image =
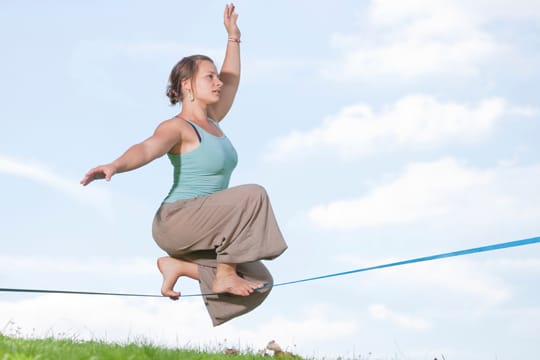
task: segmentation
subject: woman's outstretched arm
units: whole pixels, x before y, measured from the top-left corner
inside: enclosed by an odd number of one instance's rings
[[[88,171],[80,182],[83,185],[87,185],[95,180],[102,179],[109,181],[113,175],[133,170],[145,165],[168,152],[174,146],[179,142],[179,138],[180,131],[177,125],[173,121],[169,120],[159,125],[152,136],[142,142],[132,146],[119,158],[108,164],[98,166]]]
[[[209,117],[217,121],[221,121],[229,111],[232,105],[239,86],[241,62],[240,59],[240,39],[241,33],[237,24],[238,15],[235,11],[235,6],[231,4],[225,6],[224,17],[224,23],[228,36],[227,46],[225,56],[220,73],[220,78],[223,83],[220,99],[216,104],[209,105],[208,112]]]

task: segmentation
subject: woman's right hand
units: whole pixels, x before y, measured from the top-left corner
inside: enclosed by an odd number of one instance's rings
[[[84,186],[88,185],[92,181],[100,179],[104,179],[109,182],[111,178],[117,171],[116,167],[111,164],[104,165],[98,166],[88,171],[80,182]]]
[[[224,13],[224,24],[229,37],[233,37],[240,40],[241,33],[237,25],[238,13],[235,12],[235,5],[231,3],[231,4],[226,5]]]

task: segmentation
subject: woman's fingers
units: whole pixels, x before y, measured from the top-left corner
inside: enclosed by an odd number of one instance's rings
[[[234,4],[228,4],[230,5],[226,5],[224,13],[225,23],[229,25],[230,25],[232,20],[233,24],[236,20],[238,16],[239,15],[235,13],[235,8]]]
[[[108,182],[112,176],[113,175],[111,171],[107,171],[107,169],[103,167],[96,167],[98,168],[91,169],[83,178],[80,182],[82,185],[86,185],[95,180],[102,179],[106,179]]]
[[[225,8],[225,16],[227,17],[231,17],[234,12],[235,9],[235,5],[231,3],[232,4],[227,4]]]
[[[233,36],[238,37],[240,36],[240,31],[238,28],[237,23],[238,15],[235,11],[235,5],[231,3],[232,4],[228,4],[225,6],[224,19],[224,23],[229,36]]]

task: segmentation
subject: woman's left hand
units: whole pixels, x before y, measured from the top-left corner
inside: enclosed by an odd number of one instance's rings
[[[224,13],[224,24],[229,37],[234,37],[240,39],[241,33],[237,25],[238,14],[235,11],[235,7],[233,3],[226,5]]]

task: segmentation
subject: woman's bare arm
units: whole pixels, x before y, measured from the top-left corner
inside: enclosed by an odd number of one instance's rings
[[[114,174],[130,171],[145,165],[168,152],[174,146],[180,141],[180,130],[177,124],[173,120],[168,120],[159,125],[152,136],[142,142],[132,146],[119,158],[108,164],[98,166],[88,171],[80,182],[82,185],[86,185],[95,180],[102,179],[109,181]]]
[[[240,80],[240,71],[241,67],[240,52],[240,39],[241,33],[237,25],[237,21],[238,15],[235,11],[235,6],[231,4],[225,7],[224,18],[224,24],[228,34],[227,46],[225,56],[220,73],[220,78],[223,83],[220,100],[215,104],[209,105],[208,112],[209,117],[217,121],[221,121],[229,111],[232,105],[237,92]]]

